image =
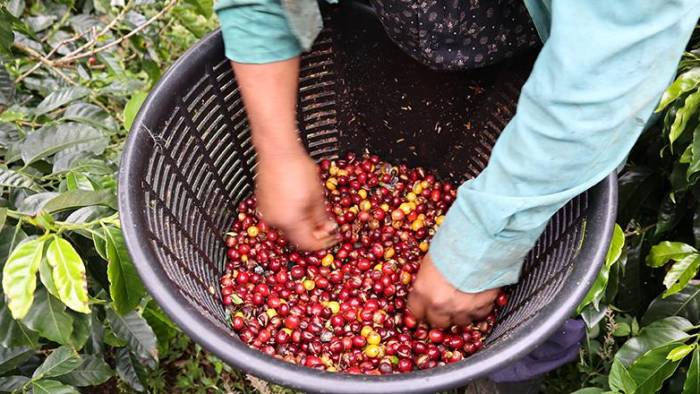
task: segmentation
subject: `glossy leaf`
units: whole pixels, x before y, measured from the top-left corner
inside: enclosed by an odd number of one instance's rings
[[[688,345],[683,344],[676,347],[671,350],[668,354],[666,358],[671,361],[678,361],[683,359],[695,349],[696,344]]]
[[[591,304],[598,310],[599,304],[605,292],[609,277],[610,269],[612,265],[619,261],[624,245],[625,240],[624,233],[619,225],[616,224],[612,236],[604,264],[599,273],[593,285],[577,308],[577,313],[580,314],[587,305]]]
[[[43,239],[32,239],[21,243],[13,250],[3,268],[3,277],[2,279],[3,291],[7,300],[7,304],[12,314],[15,319],[21,319],[26,316],[34,301],[34,294],[36,287],[36,276],[43,253],[44,243]]]
[[[34,355],[35,351],[28,347],[6,347],[0,346],[0,376],[14,369],[26,361]]]
[[[657,392],[661,387],[664,381],[670,377],[679,365],[680,361],[672,361],[667,359],[666,355],[679,344],[672,343],[654,349],[645,353],[630,366],[629,373],[638,386],[634,393],[643,394],[652,394]]]
[[[97,357],[93,355],[82,355],[83,363],[76,369],[60,377],[60,380],[65,383],[70,385],[79,387],[94,386],[100,385],[108,380],[114,375],[114,371],[110,367],[101,357]]]
[[[85,223],[87,222],[96,220],[100,218],[108,216],[114,212],[114,210],[110,208],[102,206],[90,206],[86,207],[80,208],[74,211],[67,217],[66,216],[65,222],[77,224]]]
[[[210,18],[212,16],[213,4],[213,0],[186,0],[186,3],[192,5],[198,14],[206,18]]]
[[[108,275],[110,286],[110,294],[114,302],[114,306],[117,313],[122,314],[128,313],[138,305],[141,299],[145,294],[145,290],[128,253],[121,231],[113,227],[106,227],[103,233],[106,242],[105,247],[108,263]]]
[[[60,89],[50,94],[36,106],[34,113],[37,115],[41,115],[54,110],[62,106],[86,96],[89,94],[89,90],[80,86],[76,86],[72,87],[68,87]]]
[[[663,282],[667,289],[663,294],[664,297],[674,294],[685,288],[689,281],[694,278],[700,265],[700,255],[696,254],[690,254],[681,260],[673,264],[663,280]]]
[[[113,117],[101,108],[93,104],[78,102],[70,105],[66,110],[63,116],[63,119],[76,121],[82,123],[86,123],[98,128],[102,128],[108,130],[113,130],[117,129],[117,124]]]
[[[609,385],[612,390],[616,390],[625,393],[632,393],[637,389],[637,384],[628,371],[622,364],[618,359],[614,359],[610,371],[608,379]]]
[[[570,394],[603,394],[607,392],[603,389],[595,387],[586,387],[588,388],[583,388],[573,392]]]
[[[0,231],[2,230],[5,224],[7,216],[7,208],[1,207],[0,208]]]
[[[60,300],[70,308],[78,312],[85,313],[90,313],[90,308],[88,304],[87,279],[84,264],[80,256],[70,243],[67,240],[55,235],[47,250],[47,259],[53,270],[53,278]]]
[[[153,331],[146,321],[138,312],[134,311],[122,316],[119,315],[111,309],[107,309],[106,316],[114,333],[120,338],[126,341],[130,350],[135,354],[141,363],[151,368],[156,366],[158,359],[157,340]]]
[[[58,291],[54,282],[53,275],[53,270],[45,256],[41,261],[39,268],[39,276],[42,283],[47,291],[53,296],[59,298]]]
[[[78,350],[82,349],[85,345],[90,336],[91,332],[91,328],[92,320],[90,316],[85,314],[76,312],[68,311],[73,319],[73,331],[71,335],[70,344],[74,349]]]
[[[118,348],[115,353],[116,363],[116,370],[120,378],[125,382],[133,389],[138,392],[146,391],[138,372],[138,360],[130,354],[129,350],[124,348]]]
[[[13,376],[4,376],[0,377],[0,392],[19,392],[22,388],[29,380],[29,378],[19,375],[15,375]]]
[[[700,349],[696,346],[693,352],[693,356],[689,365],[687,375],[685,380],[682,394],[695,394],[700,393]]]
[[[647,265],[651,267],[659,267],[671,260],[678,261],[693,253],[697,253],[697,250],[691,246],[681,242],[677,242],[663,241],[653,246],[650,251],[647,257]]]
[[[124,125],[125,129],[130,130],[133,122],[142,104],[145,100],[148,94],[144,92],[139,92],[134,94],[133,94],[127,103],[124,109],[123,115],[124,121]]]
[[[18,212],[33,216],[38,215],[43,208],[46,203],[58,195],[58,193],[54,192],[40,192],[42,193],[33,194],[26,197],[16,204],[16,209]]]
[[[68,385],[66,385],[58,381],[49,379],[41,379],[43,380],[33,381],[32,384],[32,394],[79,394],[78,390]]]
[[[673,316],[656,321],[643,328],[640,332],[638,336],[631,338],[622,345],[615,356],[625,367],[630,366],[634,360],[643,354],[651,350],[669,343],[676,342],[687,339],[688,335],[685,331],[691,328],[692,324],[686,319],[681,317]],[[665,356],[672,348],[667,350]]]
[[[32,178],[19,172],[0,167],[0,187],[15,188],[24,188],[36,191],[40,191],[41,189],[34,181]]]
[[[60,301],[49,294],[44,288],[37,290],[35,303],[22,321],[26,326],[33,330],[38,332],[41,336],[61,344],[70,344],[73,330],[73,319],[71,315],[66,312],[66,306]]]
[[[681,73],[671,85],[666,89],[656,110],[658,112],[664,110],[669,104],[677,99],[684,94],[696,88],[700,82],[700,68],[694,68],[686,72]]]
[[[52,351],[46,358],[42,364],[34,371],[32,378],[37,380],[45,378],[61,376],[73,371],[81,365],[83,361],[78,353],[74,349],[64,346],[62,346]]]
[[[96,205],[104,205],[116,209],[116,197],[111,191],[107,190],[95,191],[76,190],[72,191],[68,191],[60,194],[49,201],[44,205],[43,209],[51,213],[62,211],[64,210]]]
[[[106,139],[102,132],[90,126],[83,124],[70,122],[58,125],[44,127],[38,130],[28,134],[25,140],[20,147],[22,160],[27,164],[46,158],[64,150],[78,146],[91,146],[99,143],[100,147]]]
[[[679,316],[687,318],[692,324],[696,324],[700,323],[700,286],[691,284],[679,292],[670,296],[666,297],[659,296],[651,302],[641,321],[643,325],[671,316]]]
[[[0,346],[8,347],[19,346],[26,346],[34,348],[38,347],[38,334],[27,327],[22,323],[12,318],[11,314],[5,302],[4,297],[0,296]]]
[[[678,139],[685,130],[687,124],[691,117],[697,115],[698,107],[700,107],[700,91],[695,91],[686,97],[683,105],[676,112],[674,121],[669,130],[669,140],[671,144]]]

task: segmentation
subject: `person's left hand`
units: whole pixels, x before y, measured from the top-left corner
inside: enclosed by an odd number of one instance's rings
[[[499,293],[499,289],[492,289],[477,293],[469,293],[461,292],[446,280],[434,265],[430,256],[426,254],[421,264],[408,299],[407,309],[418,319],[426,321],[435,327],[443,328],[452,325],[466,326],[475,320],[480,320],[486,317],[493,308],[494,301]]]

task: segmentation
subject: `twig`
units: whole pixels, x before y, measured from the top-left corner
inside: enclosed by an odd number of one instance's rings
[[[29,47],[19,43],[14,42],[13,45],[16,48],[28,54],[32,57],[38,60],[43,64],[47,66],[53,71],[60,76],[66,81],[70,84],[77,85],[77,83],[57,68],[55,66],[53,62],[47,59],[42,55],[33,49]]]
[[[82,32],[71,38],[62,41],[57,44],[47,55],[42,57],[45,61],[41,61],[37,63],[24,73],[15,80],[15,84],[19,83],[25,78],[31,74],[43,64],[52,63],[49,59],[52,55],[62,47],[81,38],[86,32]]]
[[[91,50],[87,52],[77,54],[70,56],[65,56],[53,62],[56,65],[64,65],[79,59],[91,56],[120,44],[127,39],[138,33],[157,20],[177,4],[178,0],[171,0],[168,4],[155,15],[145,22],[137,27],[132,31],[116,40],[105,45]]]
[[[126,14],[131,8],[132,1],[130,0],[123,8],[117,16],[98,33],[93,35],[91,39],[80,47],[69,53],[64,57],[69,57],[78,54],[86,49],[91,47],[97,44],[98,38],[110,31]]]

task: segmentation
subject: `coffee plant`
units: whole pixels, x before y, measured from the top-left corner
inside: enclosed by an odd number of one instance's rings
[[[146,294],[124,245],[116,204],[118,161],[127,132],[148,91],[174,59],[218,24],[212,12],[213,0],[0,0],[0,282],[0,392],[73,393],[83,390],[109,392],[283,392],[279,388],[228,367],[190,342]],[[608,256],[596,282],[576,312],[590,327],[578,361],[549,374],[543,382],[543,392],[614,393],[700,393],[700,281],[696,280],[700,255],[700,42],[694,37],[679,67],[678,76],[661,100],[655,119],[640,140],[620,173],[620,212]]]

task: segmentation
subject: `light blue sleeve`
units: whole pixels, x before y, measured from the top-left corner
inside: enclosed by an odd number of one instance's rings
[[[225,47],[226,57],[240,63],[264,64],[289,59],[299,55],[302,50],[301,45],[291,29],[279,0],[218,0],[215,9],[219,18]]]
[[[551,216],[569,200],[602,180],[623,161],[637,139],[664,90],[673,77],[681,55],[700,14],[697,0],[635,0],[621,1],[599,0],[553,0],[540,7],[551,15],[551,23],[545,43],[528,80],[521,91],[516,114],[504,130],[493,150],[488,166],[479,176],[460,187],[456,201],[434,239],[429,252],[438,269],[454,285],[464,292],[476,292],[517,282],[524,257],[541,233]]]

